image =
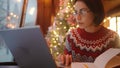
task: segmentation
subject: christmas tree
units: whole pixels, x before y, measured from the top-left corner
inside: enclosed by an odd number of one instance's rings
[[[73,9],[74,5],[73,7],[74,1],[75,0],[60,0],[59,3],[59,10],[55,18],[54,19],[53,25],[48,28],[48,32],[46,36],[46,41],[47,39],[49,46],[50,44],[50,49],[52,54],[55,59],[56,57],[57,56],[62,53],[63,53],[64,49],[63,51],[65,43],[65,38],[66,34],[71,28],[75,27],[74,22],[71,21],[72,17],[73,19],[74,7]]]

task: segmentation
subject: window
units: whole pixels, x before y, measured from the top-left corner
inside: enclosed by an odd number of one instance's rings
[[[36,8],[37,10],[37,1],[35,0],[29,0],[28,3],[28,5],[26,15],[24,26],[34,26],[36,21],[36,16],[37,12]]]
[[[0,0],[0,30],[9,29],[21,28],[20,27],[21,23],[23,25],[23,27],[34,26],[36,21],[37,7],[37,0]],[[0,36],[0,62],[9,62],[13,61],[13,57],[10,51],[7,47],[5,43],[3,38]],[[26,9],[23,9],[23,5],[24,7]],[[23,21],[21,22],[21,21],[23,17]]]
[[[120,25],[119,27],[120,23],[120,16],[115,16],[117,17],[112,17],[110,20],[110,24],[108,28],[113,30],[117,32],[119,35],[120,37]]]

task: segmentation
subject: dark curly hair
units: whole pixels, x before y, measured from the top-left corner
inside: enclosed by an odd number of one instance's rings
[[[105,14],[103,4],[101,0],[75,0],[75,1],[74,5],[77,1],[81,1],[84,2],[87,6],[93,13],[95,16],[94,20],[94,24],[97,26],[101,24],[105,17]]]

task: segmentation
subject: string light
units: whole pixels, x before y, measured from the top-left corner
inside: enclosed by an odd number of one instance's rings
[[[8,23],[6,26],[9,28],[14,29],[16,25],[12,23]]]
[[[63,7],[60,7],[60,11],[62,8]]]
[[[10,15],[13,16],[13,13],[11,11]]]
[[[73,0],[70,1],[73,2]]]
[[[57,35],[56,31],[53,31],[54,34]]]
[[[57,56],[59,53],[60,52],[57,52]]]
[[[68,13],[68,9],[67,8],[65,12]]]
[[[56,41],[58,41],[58,38],[56,38]]]
[[[66,17],[68,18],[69,17],[68,13]]]
[[[66,26],[63,28],[66,29]]]
[[[60,14],[61,13],[57,13],[58,17]]]
[[[59,23],[62,24],[62,22]]]
[[[52,38],[52,40],[55,40],[55,38]]]
[[[13,17],[17,17],[18,16],[14,14]]]
[[[59,42],[58,45],[61,45]]]
[[[60,28],[57,28],[58,31]]]
[[[55,58],[58,54],[63,53],[64,49],[63,51],[65,43],[65,36],[67,31],[68,33],[69,28],[74,28],[72,27],[71,26],[67,21],[67,20],[70,16],[70,13],[71,15],[74,11],[73,6],[73,2],[72,4],[73,0],[60,0],[60,8],[59,6],[60,11],[58,11],[57,16],[54,18],[56,18],[54,22],[53,26],[50,26],[54,28],[53,30],[49,30],[48,35],[46,37],[49,39],[52,39],[52,40],[50,40],[50,44],[52,44],[51,48],[50,48],[52,52],[53,57]],[[52,37],[55,39],[53,41]]]
[[[107,20],[105,18],[103,22],[106,22]]]
[[[107,17],[108,20],[112,19],[110,18],[112,17]]]
[[[56,43],[56,41],[53,42]]]
[[[66,7],[66,10],[70,9],[68,8],[70,7]]]
[[[16,0],[17,2],[21,2],[21,0]]]
[[[68,4],[69,5],[70,5],[69,1]]]
[[[33,8],[30,8],[29,14],[32,15],[34,14],[35,8],[36,7],[31,7]]]
[[[54,46],[54,48],[57,48],[57,46]]]

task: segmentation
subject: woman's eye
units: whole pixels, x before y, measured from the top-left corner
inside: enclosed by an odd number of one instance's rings
[[[85,10],[81,10],[80,13],[84,15],[85,14],[88,12]]]

